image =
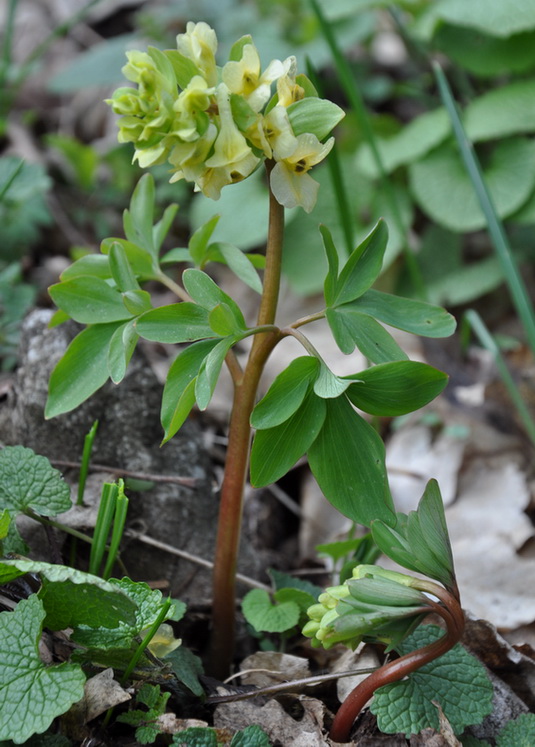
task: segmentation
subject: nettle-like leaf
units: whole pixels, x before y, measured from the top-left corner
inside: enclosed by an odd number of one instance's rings
[[[310,391],[295,412],[281,424],[267,429],[257,430],[254,439],[251,454],[250,475],[252,484],[256,487],[262,487],[271,484],[287,473],[297,460],[307,452],[320,432],[324,423],[326,410],[325,401]]]
[[[110,342],[117,329],[122,326],[120,322],[106,324],[99,324],[87,327],[72,340],[65,353],[52,372],[49,382],[49,392],[45,410],[45,418],[49,419],[74,409],[87,399],[105,383],[109,377],[108,360],[108,351]]]
[[[385,447],[377,432],[361,417],[356,413],[345,395],[334,399],[323,400],[326,408],[326,416],[320,431],[308,450],[309,465],[324,495],[342,514],[359,523],[369,526],[371,521],[380,517],[388,526],[395,523],[394,507],[388,486],[385,463]]]
[[[25,512],[28,508],[43,516],[52,516],[65,512],[71,508],[70,488],[59,471],[52,466],[47,458],[36,454],[31,449],[20,446],[8,446],[0,451],[0,508],[5,508],[12,514]]]
[[[161,591],[153,590],[144,582],[135,582],[126,577],[122,579],[110,579],[108,583],[113,588],[127,597],[135,608],[133,619],[119,621],[117,625],[111,630],[102,630],[82,620],[77,626],[72,635],[73,640],[90,648],[111,649],[130,648],[132,640],[155,621],[164,603]]]
[[[244,729],[236,733],[231,740],[230,747],[270,747],[271,742],[267,734],[256,723],[248,726]]]
[[[316,602],[318,597],[323,591],[323,589],[308,581],[277,570],[269,568],[268,573],[273,582],[275,589],[278,590],[290,588],[299,590],[305,592],[313,598],[314,602]]]
[[[405,679],[380,688],[375,693],[370,709],[376,715],[380,730],[386,734],[403,732],[407,737],[429,727],[439,730],[438,710],[434,702],[439,704],[456,734],[462,733],[467,726],[480,723],[492,710],[493,688],[482,664],[458,643],[454,648],[432,662],[425,665]],[[443,630],[434,625],[425,625],[418,628],[396,647],[401,656],[433,642],[445,634]]]
[[[17,744],[22,744],[33,734],[39,734],[46,730],[56,717],[66,712],[73,704],[81,699],[84,693],[85,675],[77,664],[67,663],[47,667],[41,659],[38,648],[45,613],[42,602],[33,594],[26,600],[20,601],[14,611],[0,613],[0,740],[12,740]]]
[[[347,397],[356,407],[370,414],[380,416],[399,416],[421,408],[440,394],[448,382],[448,375],[426,364],[407,360],[378,365],[356,374],[343,378],[357,381],[347,389]]]
[[[531,747],[535,742],[535,714],[531,713],[526,713],[507,723],[503,729],[499,733],[496,738],[496,747]]]
[[[427,485],[416,511],[411,511],[408,515],[398,514],[398,522],[392,527],[380,520],[372,521],[371,528],[374,541],[387,556],[407,569],[421,573],[438,581],[451,590],[455,585],[455,577],[452,553],[440,490],[436,480],[431,480]]]
[[[216,730],[210,727],[189,727],[177,733],[173,737],[172,745],[179,747],[204,747],[218,747],[218,742]]]
[[[262,589],[253,589],[246,594],[242,603],[242,611],[247,621],[258,632],[280,633],[292,629],[298,624],[301,613],[299,604],[291,599],[273,603],[268,592]]]
[[[162,444],[168,441],[179,429],[186,419],[195,403],[195,382],[201,366],[206,357],[212,350],[219,340],[203,340],[191,344],[176,357],[168,372],[163,392],[161,410],[161,421],[165,433]]]
[[[290,418],[300,407],[312,383],[319,374],[320,362],[315,356],[303,356],[293,360],[274,380],[264,397],[259,401],[254,409],[250,419],[252,427],[259,429],[272,428],[281,424]]]
[[[83,624],[94,627],[113,628],[124,622],[133,625],[135,618],[136,602],[115,586],[96,576],[64,566],[18,558],[16,559],[1,559],[0,564],[0,585],[28,573],[38,574],[44,580],[39,594],[46,612],[46,626],[54,630],[61,630]]]

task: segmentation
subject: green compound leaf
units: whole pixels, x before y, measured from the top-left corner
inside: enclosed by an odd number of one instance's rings
[[[184,286],[191,297],[202,307],[210,311],[219,304],[225,304],[231,311],[234,317],[236,328],[240,330],[246,330],[246,324],[242,313],[239,307],[231,297],[219,288],[219,287],[207,274],[200,270],[190,268],[185,271],[182,278]]]
[[[71,280],[81,276],[93,276],[105,279],[111,278],[111,272],[108,257],[102,254],[90,253],[79,258],[70,265],[61,273],[60,277],[61,281]]]
[[[270,747],[272,743],[267,735],[258,725],[254,724],[248,726],[244,729],[236,733],[231,740],[230,747]]]
[[[251,426],[258,429],[272,428],[283,423],[297,411],[301,405],[312,381],[316,378],[320,365],[319,360],[313,356],[303,356],[293,360],[274,380],[265,396],[256,405],[251,416]]]
[[[346,354],[351,354],[356,347],[373,363],[384,363],[399,360],[408,360],[408,357],[382,325],[377,322],[370,316],[354,309],[350,303],[333,309],[329,308],[326,311],[326,318],[334,338],[341,351]]]
[[[395,522],[394,509],[387,482],[384,444],[375,430],[355,412],[346,397],[342,396],[335,399],[322,400],[326,407],[326,417],[321,431],[308,450],[309,465],[325,497],[343,514],[354,521],[368,526],[372,520],[380,517],[388,526]]]
[[[159,269],[157,264],[149,252],[136,244],[121,238],[112,237],[103,240],[101,243],[101,251],[103,255],[108,255],[110,251],[111,247],[114,243],[120,244],[123,248],[130,265],[137,277],[146,279],[157,277]],[[71,269],[67,268],[60,278],[64,279],[64,274]]]
[[[237,247],[227,242],[217,242],[210,245],[207,257],[208,260],[221,262],[227,265],[234,273],[238,277],[246,284],[258,293],[262,294],[262,283],[250,257]]]
[[[386,734],[403,732],[407,737],[429,727],[439,730],[438,711],[432,701],[438,702],[456,734],[462,733],[467,726],[480,723],[492,710],[493,688],[482,664],[465,650],[462,645],[458,645],[436,660],[422,667],[404,680],[387,685],[377,690],[370,708],[377,717],[379,729]],[[401,655],[429,644],[445,634],[438,626],[422,625],[396,647]]]
[[[407,360],[381,364],[345,378],[356,379],[357,383],[351,385],[347,390],[348,399],[358,408],[368,413],[379,416],[399,416],[421,408],[441,393],[448,382],[448,375],[424,363]]]
[[[310,392],[294,414],[278,426],[257,431],[252,445],[250,470],[251,482],[255,487],[262,487],[273,483],[285,474],[309,448],[318,435],[324,422],[326,409],[325,400],[319,398]]]
[[[195,399],[200,410],[205,410],[211,399],[225,358],[231,347],[240,339],[240,335],[233,335],[222,339],[215,345],[202,362],[195,383]]]
[[[281,633],[295,627],[298,623],[300,615],[300,606],[294,601],[287,601],[277,604],[273,604],[267,591],[260,589],[253,589],[245,595],[242,604],[242,611],[247,621],[259,632]]]
[[[121,591],[135,607],[133,618],[126,620],[120,620],[112,630],[101,630],[96,626],[91,626],[85,621],[79,623],[72,635],[73,640],[90,648],[111,649],[130,648],[133,638],[155,621],[164,603],[161,591],[152,589],[144,582],[135,582],[126,577],[120,580],[112,578],[108,583],[117,591]]]
[[[522,715],[506,724],[506,725],[496,737],[496,747],[532,747],[535,743],[535,714],[531,713]]]
[[[341,271],[336,284],[336,290],[332,306],[337,306],[354,301],[368,290],[380,273],[388,239],[388,227],[381,219],[370,233],[356,248],[352,253]]]
[[[191,258],[196,265],[201,266],[205,259],[207,246],[210,239],[220,218],[220,215],[214,215],[211,219],[198,228],[191,237],[188,243],[189,254]]]
[[[325,363],[321,362],[319,374],[314,383],[313,390],[316,395],[324,399],[330,399],[338,397],[345,392],[349,385],[348,381],[345,378],[336,376],[326,365]]]
[[[131,198],[129,209],[124,211],[123,222],[126,237],[132,243],[140,246],[152,255],[156,254],[153,232],[153,219],[155,200],[155,191],[154,180],[151,174],[144,174],[139,181],[135,188]]]
[[[14,611],[0,613],[0,740],[12,740],[17,744],[25,743],[31,735],[45,731],[56,717],[66,712],[72,705],[83,697],[85,676],[79,665],[67,663],[49,667],[45,666],[39,654],[38,645],[45,613],[42,602],[33,595],[19,603]]]
[[[109,324],[100,324],[88,327],[76,336],[52,372],[49,382],[49,393],[45,410],[45,418],[49,419],[74,409],[87,399],[105,383],[109,377],[108,366],[108,350],[111,339],[121,323],[117,322]]]
[[[328,264],[328,271],[324,283],[324,296],[326,304],[330,306],[334,301],[337,285],[339,265],[339,256],[330,231],[323,223],[320,228]]]
[[[123,302],[121,294],[117,289],[113,288],[103,278],[92,276],[82,276],[50,286],[49,294],[58,308],[68,313],[71,318],[82,324],[101,324],[129,319],[133,316],[126,308]]]
[[[184,302],[160,307],[149,311],[141,315],[135,322],[136,331],[142,337],[149,340],[164,343],[179,343],[193,341],[213,337],[214,333],[209,324],[207,309],[195,303]]]
[[[189,346],[177,356],[169,369],[163,392],[161,411],[161,422],[165,432],[162,444],[168,441],[181,427],[195,403],[195,381],[202,363],[206,357],[217,344],[218,340],[205,340],[194,343]]]
[[[454,317],[441,307],[424,302],[400,297],[370,289],[362,296],[351,303],[337,309],[351,309],[359,311],[393,327],[418,335],[434,338],[447,337],[455,331],[456,321]]]
[[[120,292],[124,292],[141,289],[140,288],[132,268],[129,262],[123,245],[118,242],[113,242],[110,247],[108,255],[110,269],[116,285]]]
[[[71,509],[70,488],[59,471],[52,467],[47,457],[36,455],[31,449],[20,446],[7,446],[0,453],[0,508],[4,508],[11,512],[23,512],[29,508],[44,516],[53,516]]]
[[[0,585],[27,573],[39,574],[43,580],[43,585],[39,595],[42,599],[47,616],[46,625],[55,631],[82,624],[112,628],[124,621],[132,625],[135,620],[136,602],[112,584],[92,575],[69,567],[22,559],[2,559],[0,563]]]
[[[133,321],[130,321],[118,328],[111,338],[108,350],[108,372],[113,383],[117,384],[122,381],[126,373],[127,367],[134,352],[139,336],[135,330]]]

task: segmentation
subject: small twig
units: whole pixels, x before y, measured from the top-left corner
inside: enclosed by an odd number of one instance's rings
[[[198,556],[177,548],[171,545],[164,543],[149,536],[132,530],[128,530],[124,534],[130,538],[138,540],[148,545],[156,548],[173,555],[177,556],[208,569],[214,569],[214,563]],[[244,584],[253,588],[257,588],[271,592],[271,587],[244,575],[237,573],[236,580]]]
[[[190,477],[183,477],[167,475],[159,475],[134,471],[102,464],[91,463],[89,467],[90,471],[107,472],[117,475],[150,482],[169,483],[174,483],[193,488],[197,483],[197,479]],[[50,460],[53,465],[56,466],[79,469],[81,466],[81,462],[62,460]]]

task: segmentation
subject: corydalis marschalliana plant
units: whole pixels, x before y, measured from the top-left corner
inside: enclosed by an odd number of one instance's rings
[[[263,73],[258,52],[250,36],[244,36],[233,45],[227,62],[221,67],[216,64],[217,38],[213,29],[203,22],[188,22],[186,33],[177,35],[177,49],[162,51],[150,47],[147,52],[127,51],[128,62],[123,69],[124,76],[137,85],[137,89],[123,87],[116,90],[108,102],[119,116],[119,141],[134,143],[134,158],[143,168],[168,161],[171,167],[171,183],[182,179],[195,183],[195,189],[216,201],[223,187],[246,178],[266,159],[276,162],[270,174],[270,188],[277,201],[286,208],[300,206],[309,213],[315,205],[319,185],[309,174],[310,169],[325,158],[333,146],[334,138],[321,142],[344,116],[344,112],[334,103],[321,99],[306,76],[297,75],[296,57],[271,61]]]

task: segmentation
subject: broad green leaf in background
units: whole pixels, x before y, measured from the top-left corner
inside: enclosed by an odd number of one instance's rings
[[[243,315],[239,307],[236,303],[230,296],[220,289],[218,285],[204,272],[200,270],[190,268],[184,272],[182,278],[184,286],[188,293],[196,303],[210,311],[216,306],[223,303],[230,309],[234,317],[237,329],[246,330],[246,325]]]
[[[246,594],[242,602],[242,611],[246,619],[257,631],[262,632],[280,633],[288,630],[298,625],[300,614],[300,606],[294,601],[287,601],[280,603],[272,603],[268,592],[262,589],[253,589]]]
[[[23,744],[31,735],[45,731],[56,717],[62,714],[83,697],[86,676],[78,665],[67,663],[46,667],[41,658],[38,648],[45,612],[41,602],[35,594],[26,600],[20,601],[14,611],[0,613],[0,719],[0,740],[12,740],[17,744]]]
[[[325,418],[326,406],[324,400],[309,392],[297,410],[287,419],[279,425],[274,427],[257,431],[254,438],[251,454],[251,483],[256,487],[262,487],[273,483],[285,474],[309,448],[321,429]]]
[[[417,300],[404,298],[370,289],[361,297],[341,308],[355,310],[367,314],[384,323],[399,329],[418,335],[434,338],[447,337],[455,331],[456,323],[455,318],[443,308]]]
[[[200,305],[189,302],[183,302],[156,308],[141,315],[135,322],[136,331],[142,337],[149,340],[165,343],[177,343],[194,341],[215,336],[208,322],[208,311]]]
[[[515,134],[532,134],[535,130],[535,79],[515,80],[504,86],[489,91],[472,101],[466,108],[464,112],[463,121],[467,135],[472,142],[502,138]]]
[[[191,344],[176,357],[169,369],[163,392],[161,410],[161,420],[165,434],[162,444],[169,440],[179,430],[195,403],[195,381],[202,363],[206,357],[217,344],[218,340],[205,340]]]
[[[388,229],[386,223],[380,220],[371,232],[355,249],[340,272],[336,285],[336,289],[332,306],[338,306],[353,301],[363,294],[375,281],[380,273],[388,239]]]
[[[274,592],[274,600],[280,604],[288,602],[294,602],[299,608],[301,617],[306,615],[308,608],[317,602],[317,597],[306,591],[293,587],[287,587],[285,588],[281,588]]]
[[[20,446],[7,446],[0,451],[0,508],[4,508],[13,513],[23,512],[28,508],[43,516],[53,516],[71,509],[70,488],[59,471],[52,466],[46,457],[35,454],[31,449]]]
[[[407,355],[384,328],[370,316],[354,309],[351,304],[346,304],[334,309],[326,309],[326,318],[334,338],[341,351],[346,354],[352,353],[356,346],[372,363],[383,363],[399,360],[408,360]]]
[[[396,416],[405,414],[423,407],[436,397],[446,386],[448,379],[446,374],[424,363],[406,360],[387,363],[373,366],[364,371],[344,378],[358,380],[347,389],[347,397],[358,408],[370,414],[380,416]]]
[[[326,416],[321,431],[308,450],[309,465],[325,497],[344,515],[357,522],[368,526],[373,519],[382,518],[389,526],[395,522],[394,508],[388,486],[385,463],[385,447],[377,432],[361,417],[355,412],[346,397],[342,396],[336,399],[325,400]]]
[[[470,4],[462,0],[441,0],[436,3],[435,13],[444,20],[456,25],[474,28],[494,36],[507,37],[520,32],[535,29],[535,16],[533,12],[533,6],[530,0],[503,0],[498,3],[489,3],[485,0],[471,0]]]
[[[475,231],[486,227],[486,222],[477,197],[458,151],[449,144],[445,144],[409,167],[410,186],[417,203],[426,214],[440,225],[457,232]],[[535,142],[517,137],[502,141],[494,148],[489,156],[487,165],[483,164],[483,174],[499,217],[504,218],[517,211],[528,198],[535,186],[535,170],[529,167],[535,157]]]
[[[134,638],[147,628],[156,620],[164,602],[161,591],[151,589],[145,582],[135,582],[126,577],[122,579],[110,579],[108,583],[113,587],[123,592],[136,606],[134,620],[121,621],[111,630],[102,630],[97,626],[91,626],[82,619],[77,625],[71,637],[74,641],[90,648],[109,649],[130,648]]]
[[[268,573],[273,582],[276,591],[289,588],[297,589],[305,592],[311,596],[314,600],[315,603],[319,596],[324,590],[320,587],[304,579],[270,568]]]
[[[341,108],[329,100],[312,97],[306,97],[291,104],[287,109],[288,115],[294,134],[297,136],[304,133],[313,133],[319,140],[323,140],[344,117],[345,113]]]
[[[531,713],[523,713],[515,719],[508,722],[498,734],[496,740],[496,747],[531,747],[535,742],[535,714]]]
[[[43,577],[43,585],[40,593],[47,616],[46,625],[56,631],[84,623],[96,627],[114,628],[123,621],[133,625],[135,618],[136,602],[117,587],[96,576],[65,566],[16,558],[18,559],[1,559],[0,564],[0,585],[27,573],[34,573]]]
[[[251,416],[251,426],[258,429],[272,428],[279,425],[288,419],[299,409],[312,382],[318,374],[320,365],[319,360],[313,356],[302,356],[295,359],[275,378],[268,391],[255,407]]]
[[[134,322],[130,321],[125,324],[120,326],[114,333],[110,341],[108,352],[108,370],[111,380],[116,384],[120,383],[123,379],[139,338],[134,326]]]
[[[377,717],[379,729],[386,734],[403,732],[407,737],[429,727],[439,729],[438,709],[432,702],[438,702],[455,733],[460,735],[467,726],[480,723],[492,710],[493,688],[482,664],[458,644],[441,657],[422,667],[403,680],[380,688],[375,693],[370,709]],[[419,627],[396,647],[401,656],[431,643],[444,635],[444,631],[432,624]]]
[[[49,393],[45,410],[45,418],[49,419],[74,409],[87,399],[107,381],[109,375],[108,370],[108,349],[110,341],[117,328],[121,326],[119,322],[108,324],[100,324],[88,327],[76,336],[52,372],[49,382]]]
[[[123,303],[121,294],[113,288],[102,278],[93,276],[81,276],[53,285],[49,289],[49,293],[56,306],[66,312],[76,321],[83,324],[101,324],[124,320],[131,318],[132,314],[128,312]]]
[[[406,165],[423,157],[447,138],[451,131],[451,125],[446,110],[441,107],[417,117],[401,129],[399,133],[388,138],[375,137],[376,143],[385,173],[389,174],[401,165]],[[375,179],[379,178],[379,174],[376,161],[368,144],[363,144],[356,153],[356,169],[367,176]]]

